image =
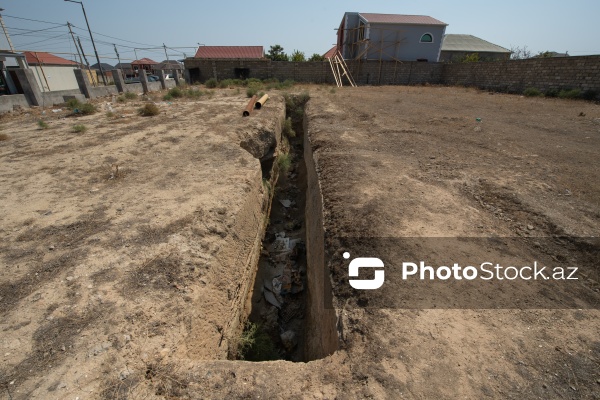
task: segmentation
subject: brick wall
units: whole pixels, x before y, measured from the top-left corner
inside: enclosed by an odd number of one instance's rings
[[[348,66],[356,82],[361,85],[405,85],[426,83],[470,86],[512,92],[520,92],[529,87],[535,87],[541,90],[556,89],[569,89],[594,90],[600,93],[600,56],[553,58],[457,64],[383,61],[348,61]],[[204,82],[208,79],[215,78],[219,80],[236,78],[236,69],[247,69],[248,77],[261,79],[276,78],[281,81],[289,79],[300,82],[327,83],[335,84],[329,62],[273,62],[269,60],[209,60],[187,59],[185,65],[193,81]]]

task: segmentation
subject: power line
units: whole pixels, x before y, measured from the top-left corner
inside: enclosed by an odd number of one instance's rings
[[[12,34],[13,38],[15,36],[26,35],[30,35],[31,33],[40,32],[56,29],[60,28],[59,27],[52,27],[43,29],[35,30],[28,30],[17,28],[10,28],[10,29],[27,31],[20,33]],[[61,28],[67,25],[62,25]]]
[[[141,43],[127,40],[118,38],[92,31],[92,33],[97,34],[97,35],[107,37],[112,39],[135,44],[147,46],[156,46],[154,45]],[[78,27],[74,25],[72,25],[74,28],[82,30],[84,29]],[[161,46],[157,46],[155,47],[159,47]]]
[[[64,33],[60,35],[46,39],[26,44],[20,45],[20,47],[25,47],[44,42],[61,37],[68,36],[68,33]]]
[[[13,18],[17,19],[43,23],[49,24],[53,24],[59,26],[63,26],[66,24],[62,23],[58,23],[46,21],[31,19],[20,17],[12,16],[3,14],[3,17]]]

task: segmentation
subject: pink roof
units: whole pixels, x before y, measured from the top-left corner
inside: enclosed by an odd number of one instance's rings
[[[332,48],[322,56],[326,59],[333,57],[335,53],[336,53],[338,49],[337,46],[335,46]]]
[[[141,58],[143,59],[133,61],[131,64],[134,65],[154,65],[158,64],[157,62],[148,58]]]
[[[35,52],[25,51],[24,53],[28,64],[35,65],[43,64],[50,65],[62,65],[75,66],[79,65],[76,62],[62,58],[46,52]]]
[[[265,57],[264,56],[263,46],[200,46],[194,58],[224,59],[239,58],[247,58],[257,59]]]
[[[367,22],[372,23],[406,24],[423,25],[442,25],[446,26],[447,24],[434,18],[428,16],[418,15],[385,14],[367,13],[359,13]]]

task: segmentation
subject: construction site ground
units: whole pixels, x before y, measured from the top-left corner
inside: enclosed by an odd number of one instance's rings
[[[269,191],[257,155],[269,149],[284,117],[284,99],[275,90],[265,108],[244,119],[240,114],[248,99],[237,89],[217,89],[199,99],[157,100],[161,113],[151,118],[136,114],[144,99],[120,103],[111,98],[96,101],[102,112],[89,116],[72,116],[69,110],[29,109],[0,117],[0,228],[0,358],[0,396],[7,399],[278,398],[285,399],[426,398],[600,399],[600,329],[598,260],[583,268],[581,307],[481,309],[399,307],[391,297],[388,307],[366,307],[346,289],[341,265],[328,264],[340,342],[331,354],[308,362],[229,360],[240,316],[249,313],[242,288],[252,284],[268,212]],[[367,238],[472,237],[543,238],[559,234],[585,238],[599,237],[600,225],[600,107],[590,102],[520,96],[453,87],[370,87],[334,89],[330,86],[295,86],[291,92],[310,92],[304,127],[305,156],[312,159],[321,193],[325,252],[332,257],[342,251],[331,238],[349,233]],[[533,254],[561,257],[563,250],[540,238],[542,249],[515,246],[512,251],[528,261]],[[485,258],[488,248],[470,248],[473,258]],[[304,331],[306,341],[319,342],[318,332]],[[73,125],[86,125],[85,132],[74,132]]]

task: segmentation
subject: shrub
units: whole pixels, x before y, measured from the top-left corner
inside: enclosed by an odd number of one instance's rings
[[[138,110],[139,114],[142,116],[154,116],[159,114],[160,112],[159,108],[153,103],[146,103],[143,107]]]
[[[120,96],[118,96],[116,100],[118,101],[116,102],[122,103],[126,101],[126,98],[122,95]]]
[[[191,89],[186,90],[185,95],[186,97],[191,98],[197,98],[202,97],[205,93],[204,91],[190,88]]]
[[[171,96],[171,98],[180,98],[184,96],[184,95],[183,91],[179,88],[178,87],[174,87],[168,91],[167,96]]]
[[[285,173],[288,171],[291,166],[291,158],[290,154],[282,153],[278,155],[277,160],[278,165],[281,171]]]
[[[39,129],[43,129],[42,130],[50,128],[49,127],[49,126],[45,121],[41,120],[39,120],[37,124],[38,124]]]
[[[106,117],[109,118],[113,118],[115,115],[116,114],[112,111],[108,111],[106,114]]]
[[[163,96],[163,100],[165,101],[169,101],[173,99],[173,96],[171,94],[167,93],[167,94]]]
[[[93,104],[89,103],[85,103],[84,105],[83,103],[79,109],[79,112],[83,115],[91,115],[97,112],[97,110],[95,106]]]
[[[296,134],[294,130],[293,130],[291,117],[288,117],[285,121],[282,129],[284,134],[288,137],[292,138],[296,136]]]
[[[558,89],[549,89],[543,94],[547,97],[558,97],[559,93]]]
[[[74,98],[73,99],[69,99],[66,103],[67,108],[71,109],[72,110],[80,108],[82,104],[78,99]]]
[[[256,86],[249,86],[246,91],[247,97],[251,98],[252,97],[257,94],[258,90]]]
[[[135,99],[139,96],[135,93],[131,92],[126,92],[124,95],[126,99],[131,100]]]
[[[523,94],[528,97],[537,97],[542,95],[542,92],[538,89],[533,87],[529,87],[524,90]]]
[[[205,82],[205,86],[208,88],[216,88],[218,84],[218,81],[216,79],[212,78]]]
[[[568,99],[576,99],[581,97],[581,91],[578,89],[572,89],[570,90],[562,90],[558,93],[559,98]]]
[[[80,125],[77,125],[73,126],[72,131],[75,133],[84,133],[87,129],[88,128],[84,125],[78,124]]]
[[[238,341],[238,355],[240,359],[251,361],[267,361],[280,359],[280,355],[271,338],[262,326],[248,322]]]

